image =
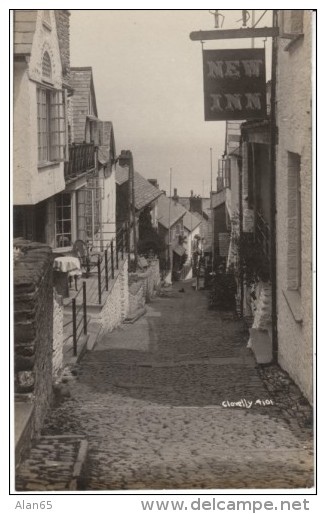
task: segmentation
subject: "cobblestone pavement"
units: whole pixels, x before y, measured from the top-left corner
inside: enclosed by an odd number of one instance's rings
[[[89,446],[82,486],[88,490],[211,488],[257,489],[262,488],[304,488],[313,486],[313,463],[311,417],[310,407],[286,375],[276,367],[258,369],[250,351],[246,347],[247,335],[242,323],[233,313],[208,310],[206,292],[194,292],[189,283],[184,286],[184,293],[178,291],[181,286],[176,284],[172,297],[158,297],[149,305],[147,314],[133,325],[126,325],[106,336],[91,353],[87,354],[77,368],[77,376],[67,381],[63,397],[53,410],[46,423],[44,434],[79,434],[87,438]]]

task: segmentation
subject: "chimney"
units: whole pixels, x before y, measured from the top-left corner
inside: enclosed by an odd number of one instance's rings
[[[190,191],[190,196],[193,197],[193,190]]]
[[[219,175],[216,180],[217,182],[217,192],[219,192],[223,190],[223,177],[219,177]]]
[[[55,15],[57,32],[59,45],[62,68],[62,76],[64,84],[70,86],[70,10],[54,10]]]
[[[174,188],[174,191],[173,200],[177,202],[179,198],[177,192],[177,188]]]

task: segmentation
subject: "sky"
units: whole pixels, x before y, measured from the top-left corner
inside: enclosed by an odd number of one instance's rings
[[[99,119],[113,121],[117,153],[126,148],[133,152],[135,169],[147,178],[157,178],[160,188],[169,192],[169,175],[172,168],[172,191],[176,187],[180,196],[189,196],[191,190],[200,195],[209,196],[211,179],[210,148],[212,148],[214,185],[218,162],[224,150],[225,122],[204,121],[204,111],[201,42],[192,42],[189,37],[191,31],[214,29],[214,17],[206,10],[71,10],[71,66],[92,66]],[[251,39],[206,42],[204,48],[242,48],[251,46]],[[221,10],[224,17],[223,28],[241,28],[241,10]],[[268,11],[258,26],[271,26],[271,15]],[[264,47],[263,39],[255,39],[255,47]],[[264,11],[254,12],[256,22]]]

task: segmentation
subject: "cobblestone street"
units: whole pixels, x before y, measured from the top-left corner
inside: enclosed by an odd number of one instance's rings
[[[247,335],[242,323],[232,313],[211,311],[207,307],[207,292],[195,292],[189,284],[184,285],[184,292],[179,292],[181,285],[177,283],[169,297],[157,297],[149,306],[146,315],[134,324],[125,325],[106,336],[82,361],[64,387],[63,394],[48,418],[44,431],[45,435],[67,435],[76,434],[88,440],[88,452],[80,487],[89,490],[208,488],[296,488],[313,487],[312,431],[309,407],[296,388],[278,369],[258,370],[250,351],[246,347]]]

